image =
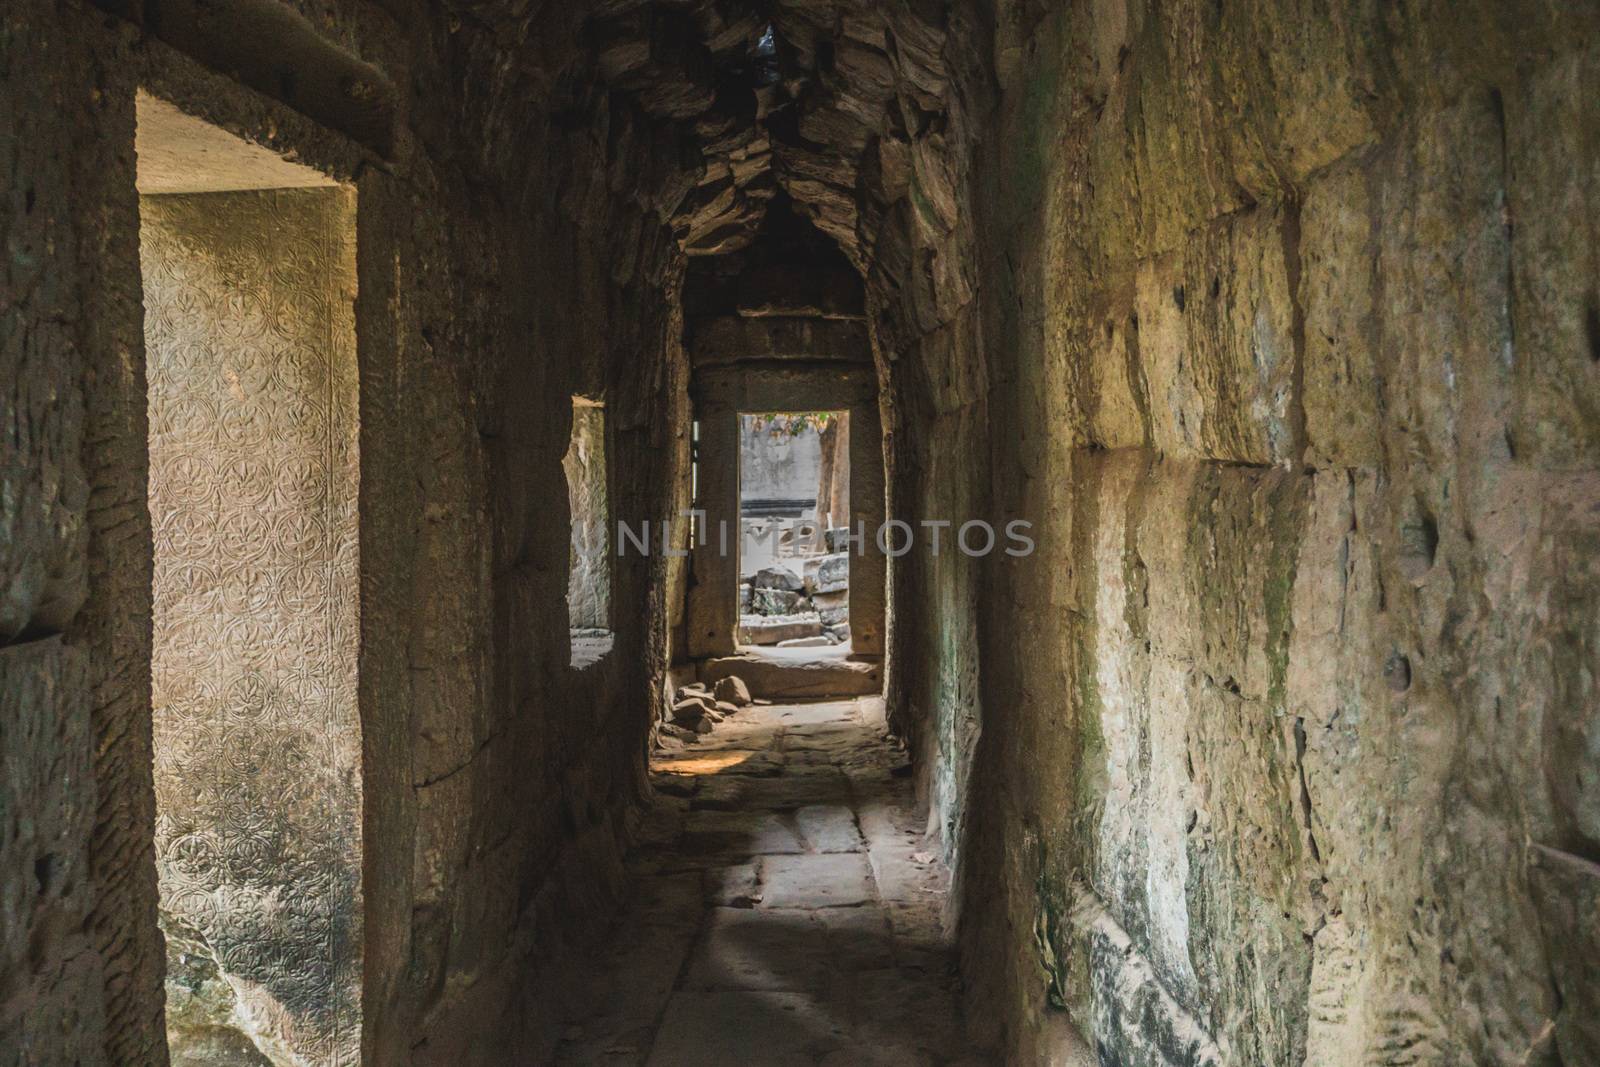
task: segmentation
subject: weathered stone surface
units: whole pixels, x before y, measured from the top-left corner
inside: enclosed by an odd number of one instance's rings
[[[709,1062],[770,1064],[774,1067],[810,1067],[820,1055],[849,1046],[849,1035],[842,1023],[834,1022],[818,996],[792,992],[740,991],[680,994],[670,1001],[660,1034],[647,1062],[652,1067],[698,1067]]]
[[[847,590],[849,585],[849,554],[843,552],[807,560],[804,569],[804,581],[807,592],[813,594],[835,594]]]
[[[722,716],[698,702],[683,702],[673,708],[671,725],[678,731],[701,736],[712,733]]]
[[[680,690],[680,699],[673,704],[672,709],[675,716],[698,716],[715,709],[715,701],[703,691]]]
[[[745,314],[696,319],[688,345],[694,364],[717,364],[753,359],[818,359],[865,363],[871,362],[871,350],[865,324],[859,321],[810,317],[752,317]]]
[[[705,873],[706,901],[713,905],[737,908],[750,908],[760,901],[759,874],[759,865],[757,861],[718,868],[708,868]]]
[[[736,675],[729,675],[717,680],[714,690],[716,698],[719,702],[724,701],[740,706],[750,705],[751,701],[751,695],[744,681]]]
[[[609,495],[605,416],[605,409],[594,402],[582,401],[573,403],[571,441],[562,461],[572,526],[569,557],[567,603],[570,628],[608,630],[612,627],[610,604],[611,548],[612,525]]]
[[[796,810],[795,818],[801,834],[812,851],[825,853],[838,852],[854,852],[863,850],[864,846],[853,815],[849,808],[843,806],[809,805]]]
[[[853,696],[879,693],[882,687],[882,668],[878,662],[843,658],[844,649],[835,646],[822,656],[805,650],[788,658],[752,653],[708,660],[704,669],[707,676],[717,678],[735,673],[745,680],[754,696],[770,699],[787,699]]]
[[[712,852],[728,856],[746,856],[804,852],[804,846],[794,828],[780,816],[763,812],[734,812],[700,811],[692,813],[686,821],[684,849],[694,853]]]
[[[763,616],[784,616],[808,612],[809,608],[800,593],[784,589],[757,586],[752,592],[749,602],[749,609],[752,614]]]
[[[708,927],[686,976],[686,988],[693,990],[772,990],[825,993],[831,971],[829,950],[815,912],[801,910],[776,912],[763,909],[718,908],[711,910]]]
[[[849,595],[847,589],[834,592],[813,594],[811,599],[824,626],[839,625],[848,621]]]
[[[768,909],[845,907],[863,904],[874,898],[871,870],[865,857],[857,852],[830,855],[773,856],[763,862],[762,872],[764,889],[762,907]]]
[[[752,587],[758,592],[765,589],[801,593],[804,589],[803,579],[790,568],[782,565],[773,565],[756,573],[751,580]]]
[[[787,775],[768,781],[753,782],[742,794],[740,799],[753,808],[781,811],[794,811],[802,807],[821,803],[838,796],[847,784],[838,773],[811,773]],[[797,764],[794,769],[798,770],[802,766]]]
[[[7,5],[0,89],[0,283],[0,656],[28,658],[0,679],[19,822],[8,831],[0,1058],[159,1064],[165,1060],[153,848],[158,830],[150,747],[151,513],[134,140],[136,87],[356,187],[361,465],[359,533],[364,1049],[379,1064],[550,1062],[569,985],[542,973],[611,909],[670,663],[735,651],[738,574],[661,551],[614,560],[613,603],[629,605],[610,654],[575,672],[559,622],[570,531],[559,519],[569,398],[605,397],[615,516],[658,523],[688,507],[691,378],[683,341],[717,333],[782,367],[784,398],[834,376],[873,427],[850,435],[852,518],[1028,520],[1036,552],[977,560],[951,553],[854,560],[848,624],[909,752],[938,850],[960,865],[964,981],[997,1062],[1197,1063],[1584,1062],[1594,1059],[1593,915],[1596,577],[1595,6],[1587,4],[1061,4],[607,3],[525,11],[499,2],[434,5],[404,20],[346,3],[160,4]],[[639,993],[571,1035],[568,1062],[643,1061],[662,1017],[682,1023],[657,1053],[703,1058],[746,1017],[771,1014],[747,1060],[792,1037],[808,1062],[957,1062],[916,1038],[946,1033],[882,1000],[897,981],[846,968],[841,996],[774,1004],[762,990],[668,1011],[695,924],[665,903],[584,974],[637,978]],[[772,813],[836,802],[826,791],[914,785],[873,762],[831,765],[827,725],[785,713],[783,742],[675,801]],[[907,832],[868,791],[858,813],[895,921],[931,937]],[[746,751],[744,712],[695,746],[699,758]],[[865,338],[859,362],[796,349],[837,331]],[[180,1056],[248,1054],[225,1034],[199,1032]],[[934,955],[910,987],[948,1005]],[[726,432],[697,407],[704,449]],[[702,461],[701,491],[730,488]],[[58,637],[72,665],[38,651]]]
[[[948,412],[936,449],[902,437],[911,511],[932,516],[976,498],[991,514],[1029,517],[1037,552],[963,571],[957,561],[902,560],[894,602],[920,607],[897,621],[889,705],[910,727],[926,789],[961,868],[964,978],[1015,1062],[1044,1062],[1084,1043],[1058,1031],[1066,1018],[1106,1061],[1362,1064],[1395,1048],[1438,1062],[1561,1059],[1590,1040],[1565,1009],[1570,955],[1547,938],[1486,932],[1570,926],[1527,842],[1587,857],[1587,793],[1573,758],[1552,773],[1546,753],[1583,751],[1594,696],[1567,668],[1592,591],[1588,566],[1531,557],[1537,545],[1590,543],[1594,527],[1574,519],[1594,485],[1581,330],[1593,124],[1574,117],[1596,66],[1564,15],[1420,11],[1380,29],[1370,10],[1341,3],[1306,21],[1273,4],[1196,20],[1177,10],[1058,9],[998,22],[996,133],[969,180],[982,345],[960,348],[961,314],[932,334],[933,297],[897,312],[931,376],[902,394],[902,427]],[[968,439],[994,450],[967,481],[942,455]],[[1545,599],[1547,566],[1567,574],[1559,604]],[[1560,691],[1570,712],[1554,726],[1544,694]]]
[[[740,620],[740,643],[746,645],[774,645],[790,639],[818,636],[823,628],[819,617],[815,612],[806,614],[770,616],[743,616]]]
[[[168,1027],[237,1028],[247,1041],[293,1055],[355,1056],[360,1032],[360,732],[355,665],[359,618],[356,324],[347,294],[356,284],[354,197],[335,188],[144,197],[140,207],[150,421],[150,499],[155,535],[153,688],[158,867],[165,913],[186,924],[240,993],[216,1018],[169,1016]],[[235,303],[209,303],[217,291],[232,292]],[[242,390],[251,406],[218,418],[239,402]],[[282,895],[275,908],[251,904]]]
[[[1273,464],[1288,457],[1294,445],[1291,411],[1294,358],[1289,283],[1283,256],[1282,219],[1271,212],[1258,211],[1232,216],[1194,237],[1180,253],[1145,261],[1139,268],[1135,303],[1142,368],[1149,392],[1152,445],[1169,456],[1200,455],[1220,459]]]
[[[95,810],[93,792],[82,787],[90,778],[92,742],[85,678],[88,664],[83,654],[54,637],[0,647],[0,806],[12,816],[0,821],[0,897],[7,905],[0,915],[0,1058],[26,1064],[46,1048],[51,1058],[98,1059],[106,1020],[100,964],[88,943],[86,922],[92,903],[87,841]]]
[[[1381,387],[1375,361],[1379,357],[1371,342],[1375,311],[1373,287],[1374,221],[1369,176],[1364,168],[1348,165],[1328,174],[1312,188],[1301,211],[1302,296],[1306,317],[1304,393],[1309,455],[1318,466],[1371,466],[1381,459],[1379,411]]]
[[[638,870],[684,872],[641,876],[607,951],[595,952],[564,995],[558,1064],[697,1062],[808,1063],[980,1064],[991,1060],[972,1051],[965,1040],[951,964],[953,951],[938,922],[941,893],[925,896],[914,916],[909,905],[879,903],[855,824],[858,789],[872,794],[876,822],[899,827],[918,823],[910,781],[894,779],[888,770],[901,756],[880,737],[881,710],[848,701],[791,707],[775,706],[747,712],[761,726],[752,753],[787,749],[807,737],[827,739],[826,772],[790,765],[762,786],[804,782],[824,787],[815,804],[788,814],[750,812],[689,814],[684,839],[650,841],[629,862]],[[730,830],[760,841],[762,852],[747,863],[730,864],[719,849],[699,850],[690,839]],[[856,852],[830,856],[793,854],[793,839],[772,829],[804,826],[807,846],[847,833]],[[787,898],[816,900],[821,906],[768,907],[767,884],[775,877]],[[783,864],[799,859],[854,861],[841,866],[786,870]],[[703,765],[705,789],[727,776],[737,764]],[[684,767],[684,759],[657,755],[657,766]],[[868,897],[851,906],[832,906],[836,899],[855,899],[864,887]],[[897,830],[891,846],[922,844],[920,833],[902,842]],[[663,935],[692,932],[694,944]],[[801,998],[770,1002],[768,994]],[[754,998],[723,999],[735,994],[762,994]]]

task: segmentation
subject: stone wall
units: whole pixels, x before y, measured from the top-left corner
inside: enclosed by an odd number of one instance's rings
[[[670,227],[671,208],[694,184],[629,104],[596,88],[574,10],[528,25],[484,24],[437,5],[247,0],[224,10],[177,4],[26,0],[0,13],[6,60],[0,79],[7,260],[0,362],[5,432],[6,534],[0,541],[4,721],[36,724],[0,735],[0,760],[73,778],[58,816],[0,830],[9,923],[0,932],[8,982],[0,991],[0,1059],[158,1064],[165,1061],[151,745],[151,544],[134,141],[134,97],[139,86],[231,132],[353,184],[357,194],[361,623],[359,675],[364,916],[361,1049],[372,1062],[536,1063],[553,1040],[550,968],[606,916],[620,889],[620,856],[643,785],[643,756],[667,659],[667,561],[658,557],[619,567],[612,595],[630,625],[603,666],[571,672],[563,616],[568,528],[558,508],[572,394],[604,397],[613,422],[616,517],[636,523],[675,511],[687,451],[685,382],[676,295],[683,263]],[[637,190],[610,181],[614,172],[637,177]]]
[[[5,131],[0,229],[8,236],[0,311],[0,418],[4,425],[0,598],[4,603],[0,752],[10,811],[34,814],[0,824],[6,921],[0,952],[7,980],[0,994],[0,1056],[6,1063],[57,1060],[161,1062],[161,948],[156,926],[152,795],[149,790],[149,557],[135,551],[150,540],[143,468],[123,461],[146,440],[142,368],[127,358],[142,347],[137,290],[136,196],[132,176],[133,91],[120,108],[83,86],[69,92],[63,72],[90,70],[101,58],[89,40],[52,7],[24,3],[0,12],[6,66],[0,74],[0,129]],[[73,141],[72,128],[104,130],[111,136]]]
[[[608,405],[614,519],[660,521],[686,505],[686,313],[714,361],[739,348],[781,359],[870,336],[893,516],[1031,521],[1038,550],[1028,558],[909,555],[891,565],[888,688],[891,720],[912,744],[931,823],[954,859],[971,1014],[1009,1063],[1046,1062],[1083,1037],[1104,1061],[1127,1063],[1589,1062],[1597,1052],[1595,723],[1596,367],[1597,26],[1590,6],[1536,3],[967,2],[946,6],[796,0],[766,12],[701,3],[524,9],[466,2],[23,0],[0,13],[0,210],[4,221],[0,590],[0,789],[27,790],[35,820],[0,826],[1,955],[0,1056],[159,1064],[164,1057],[151,766],[149,453],[132,145],[136,86],[357,188],[364,942],[362,1051],[376,1063],[538,1063],[554,1039],[551,969],[609,909],[666,665],[685,634],[683,561],[655,552],[615,568],[616,650],[594,671],[567,667],[562,471],[575,393]],[[684,255],[746,248],[780,191],[865,280],[865,303],[836,255],[808,285],[729,255],[715,306],[682,308]],[[777,90],[723,92],[770,17],[798,96],[772,124],[757,121]],[[877,468],[877,435],[851,434],[852,469]]]
[[[1530,4],[1379,5],[1234,4],[1002,6],[986,13],[1000,89],[976,175],[986,374],[994,515],[1034,521],[1037,554],[986,565],[979,597],[982,726],[966,790],[934,789],[938,818],[958,827],[964,962],[978,1022],[1015,1062],[1045,1062],[1085,1038],[1103,1062],[1142,1064],[1573,1063],[1596,1059],[1596,852],[1593,742],[1600,709],[1592,677],[1600,473],[1596,471],[1592,180],[1600,164],[1591,100],[1600,70],[1592,8]],[[975,593],[932,574],[901,595],[958,629]],[[956,737],[973,704],[947,689],[922,730]],[[940,744],[933,781],[959,781],[961,753]]]
[[[610,608],[611,530],[604,408],[591,403],[573,402],[571,441],[562,462],[571,517],[571,530],[567,600],[570,629],[609,629],[611,625]]]
[[[774,435],[764,426],[759,426],[748,415],[741,417],[739,432],[739,486],[741,501],[783,499],[813,499],[816,494],[821,463],[820,437],[816,428],[809,425],[799,427],[790,435]]]
[[[152,682],[156,848],[164,932],[168,940],[168,1030],[173,1054],[195,1042],[214,1042],[217,1029],[238,1029],[250,1044],[314,1062],[357,1062],[361,1035],[361,732],[357,704],[359,612],[355,202],[336,188],[142,197],[140,239],[150,426],[150,504],[154,552]]]

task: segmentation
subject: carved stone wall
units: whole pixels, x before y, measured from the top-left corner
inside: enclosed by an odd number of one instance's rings
[[[153,684],[157,847],[163,923],[169,942],[169,1036],[175,1052],[204,1028],[234,1029],[274,1063],[352,1064],[359,1061],[361,953],[361,738],[356,699],[359,605],[357,558],[358,417],[353,300],[355,295],[354,194],[337,188],[144,197],[141,210],[150,426],[150,504],[155,544]]]
[[[571,444],[563,459],[570,508],[572,531],[567,602],[571,629],[610,629],[610,589],[609,516],[604,409],[591,403],[574,402]]]
[[[202,5],[22,2],[1,4],[0,193],[0,484],[0,641],[20,643],[0,657],[0,706],[22,699],[48,730],[0,729],[4,762],[78,775],[72,796],[93,798],[93,826],[42,814],[51,797],[4,779],[24,801],[0,862],[0,957],[24,961],[33,974],[0,987],[0,1062],[25,1045],[37,1062],[166,1064],[151,748],[151,577],[146,368],[140,276],[136,90],[141,87],[201,120],[359,187],[361,398],[362,1024],[369,1063],[459,1066],[546,1062],[560,1032],[547,962],[584,955],[579,935],[608,923],[623,881],[619,853],[646,785],[643,753],[668,663],[666,589],[683,587],[684,560],[657,555],[612,561],[612,600],[622,610],[613,653],[582,671],[569,667],[561,556],[569,535],[557,506],[571,395],[606,395],[613,516],[639,526],[686,506],[687,374],[677,297],[684,262],[668,219],[699,179],[699,159],[659,151],[662,131],[638,106],[604,89],[588,64],[587,4],[540,10],[536,49],[500,12],[483,21],[450,2],[412,7],[328,0]],[[240,56],[271,58],[267,78],[227,61]],[[90,732],[76,729],[73,709],[87,700]],[[84,666],[51,651],[54,631]]]
[[[817,490],[822,451],[819,432],[809,425],[798,427],[792,435],[774,434],[765,421],[759,422],[752,414],[743,414],[740,421],[740,446],[739,463],[741,500],[805,499],[814,497]]]

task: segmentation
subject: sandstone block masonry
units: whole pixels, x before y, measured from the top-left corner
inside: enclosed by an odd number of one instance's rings
[[[1543,0],[1213,0],[518,4],[503,0],[11,0],[0,6],[0,760],[0,995],[0,1061],[154,1064],[166,1060],[152,694],[152,453],[135,139],[138,92],[355,190],[361,872],[360,1056],[379,1065],[548,1063],[564,1028],[547,990],[617,909],[672,674],[691,669],[810,695],[819,685],[732,655],[738,570],[662,551],[611,558],[612,651],[577,671],[566,626],[572,529],[562,506],[574,395],[605,404],[610,518],[652,532],[689,509],[695,445],[736,455],[739,410],[850,410],[850,509],[862,519],[1030,521],[1031,555],[912,554],[851,564],[850,638],[883,658],[846,664],[908,744],[918,816],[949,864],[971,1035],[996,1063],[1049,1063],[1081,1052],[1126,1065],[1600,1063],[1597,606],[1600,602],[1599,10]],[[700,481],[736,522],[737,489]]]
[[[994,511],[1040,517],[1038,554],[988,563],[977,586],[978,702],[948,644],[918,646],[943,659],[924,751],[964,893],[966,975],[1016,1063],[1046,1058],[1063,1016],[1118,1063],[1586,1062],[1600,1056],[1595,985],[1583,964],[1598,928],[1557,896],[1593,899],[1596,807],[1585,766],[1600,719],[1593,675],[1596,511],[1593,219],[1586,178],[1600,163],[1596,124],[1579,103],[1600,78],[1593,10],[1520,5],[1294,10],[1281,4],[1081,6],[996,23],[1000,120],[974,183],[984,349],[992,354],[981,402],[996,433],[987,475]],[[956,590],[937,597],[946,613],[968,602]]]

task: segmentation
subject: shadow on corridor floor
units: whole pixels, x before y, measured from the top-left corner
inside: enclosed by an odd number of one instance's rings
[[[961,1026],[954,958],[939,919],[949,878],[940,862],[924,850],[909,779],[893,773],[905,758],[884,737],[881,700],[748,707],[699,743],[658,753],[652,767],[657,801],[629,863],[633,881],[631,901],[590,971],[563,995],[568,1021],[557,1063],[678,1067],[825,1065],[839,1067],[979,1065],[992,1061],[968,1050]]]

